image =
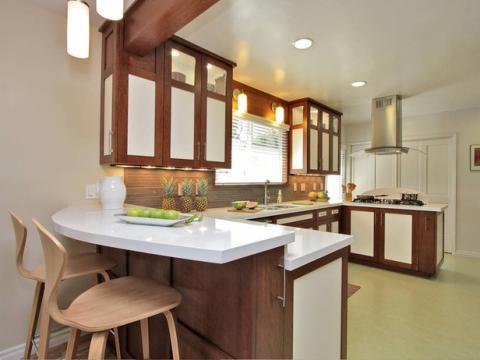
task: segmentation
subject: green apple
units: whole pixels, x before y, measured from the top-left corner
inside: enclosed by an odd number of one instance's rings
[[[135,217],[139,217],[140,215],[140,209],[136,208],[129,208],[127,211],[127,215],[130,216]]]
[[[165,215],[165,210],[161,209],[156,209],[151,211],[151,215],[150,215],[152,218],[163,219]]]
[[[180,217],[180,213],[178,211],[172,210],[167,210],[164,215],[164,219],[171,220],[178,220]]]
[[[151,215],[152,211],[149,209],[141,209],[140,211],[140,215],[138,216],[147,218],[151,217]]]

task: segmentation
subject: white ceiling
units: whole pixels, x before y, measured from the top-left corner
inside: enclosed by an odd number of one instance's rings
[[[178,35],[238,63],[234,73],[235,79],[288,100],[309,96],[344,112],[344,122],[364,122],[369,120],[371,98],[396,93],[404,96],[403,112],[405,116],[411,116],[480,106],[480,0],[244,0],[222,0],[180,31]],[[29,0],[58,13],[66,14],[66,0]],[[303,36],[311,37],[315,42],[311,49],[304,51],[295,50],[291,45],[292,40]],[[103,21],[94,10],[95,0],[86,0],[90,3],[92,23],[98,27]],[[369,82],[366,87],[354,89],[349,84],[357,79]],[[126,0],[127,6],[134,0]]]
[[[410,116],[480,106],[480,0],[228,0],[222,0],[180,31],[178,35],[238,63],[234,73],[235,79],[288,100],[309,96],[344,112],[345,122],[363,122],[369,120],[371,98],[396,93],[404,96],[404,116]],[[312,48],[303,52],[294,49],[290,43],[295,39],[303,36],[311,37],[315,42]],[[366,87],[354,89],[349,83],[362,79],[369,83]]]

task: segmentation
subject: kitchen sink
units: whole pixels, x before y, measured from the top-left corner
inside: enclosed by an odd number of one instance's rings
[[[266,207],[262,206],[263,210],[281,210],[295,208],[299,207],[299,205],[285,204],[280,204],[276,205],[269,205]]]

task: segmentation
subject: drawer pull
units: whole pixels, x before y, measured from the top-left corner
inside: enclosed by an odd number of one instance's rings
[[[332,214],[339,214],[339,210],[338,209],[334,209],[333,211],[332,209]]]
[[[327,216],[327,212],[325,211],[321,212],[319,212],[318,215],[318,217],[323,217]]]

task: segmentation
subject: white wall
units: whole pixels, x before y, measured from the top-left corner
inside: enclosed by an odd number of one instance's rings
[[[447,135],[457,134],[457,218],[456,243],[457,253],[462,254],[480,255],[480,238],[478,234],[478,215],[480,211],[480,171],[470,172],[470,144],[480,144],[480,108],[475,108],[420,116],[416,117],[404,118],[403,123],[403,138],[422,136]],[[345,133],[345,140],[346,144],[370,140],[370,123],[346,125],[344,129]]]
[[[40,9],[36,3],[26,0],[3,0],[0,15],[0,32],[3,36],[0,60],[0,194],[0,232],[2,236],[0,244],[0,350],[22,343],[25,338],[27,320],[30,310],[34,287],[34,283],[18,276],[15,265],[15,241],[6,209],[12,209],[29,224],[26,260],[27,266],[38,264],[42,257],[41,245],[30,220],[33,216],[51,229],[50,215],[69,204],[89,203],[83,199],[85,183],[93,183],[106,172],[98,163],[100,83],[100,60],[101,36],[95,29],[91,28],[91,58],[87,61],[70,58],[66,53],[66,21],[63,16]],[[85,250],[85,246],[69,241],[68,250]],[[78,290],[84,285],[77,282],[69,287]]]

